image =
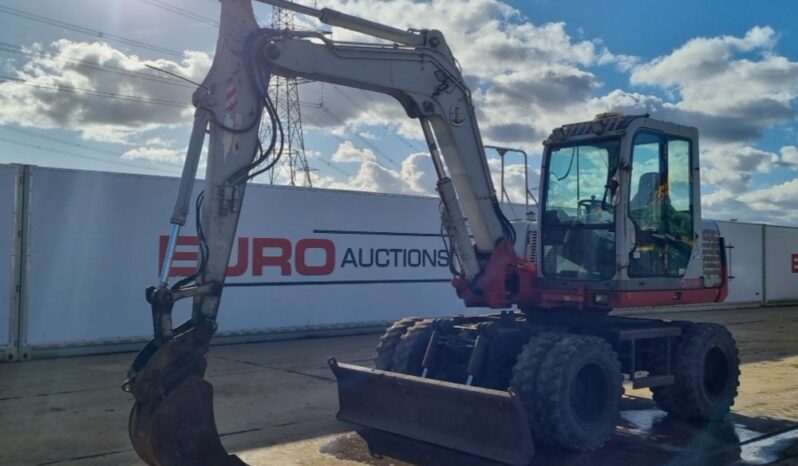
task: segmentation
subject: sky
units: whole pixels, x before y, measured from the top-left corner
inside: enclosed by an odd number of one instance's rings
[[[653,117],[698,127],[700,134],[703,217],[798,226],[798,2],[787,0],[756,2],[739,0],[673,1],[619,0],[599,3],[586,0],[318,0],[319,7],[329,7],[402,28],[435,28],[444,32],[472,91],[484,142],[522,149],[529,153],[530,188],[536,189],[543,140],[552,129],[565,123],[587,120],[602,112],[650,113]],[[192,84],[148,68],[152,66],[201,82],[211,62],[216,42],[219,2],[215,0],[0,0],[0,162],[95,170],[178,176],[190,133]],[[308,83],[299,86],[305,145],[314,187],[432,195],[435,178],[420,128],[391,98],[330,84]],[[524,166],[518,158],[508,160],[506,180],[511,199],[522,200]],[[270,25],[271,7],[256,3],[255,12],[262,26]],[[357,40],[363,37],[334,27],[331,36],[338,40]],[[295,18],[301,27],[322,27],[306,18]],[[499,160],[489,153],[489,162],[497,179]],[[286,168],[277,173],[276,183],[288,183]]]

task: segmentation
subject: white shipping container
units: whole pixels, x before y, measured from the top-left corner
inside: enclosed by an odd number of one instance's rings
[[[794,228],[773,226],[767,225],[765,229],[765,291],[766,303],[792,302],[798,300],[798,229]]]
[[[16,303],[14,297],[16,284],[14,279],[15,269],[14,265],[16,224],[15,219],[16,181],[18,166],[0,165],[0,220],[0,260],[0,353],[5,353],[15,339],[11,334],[12,329],[15,325],[15,311]]]
[[[247,193],[219,317],[221,332],[247,332],[267,330],[292,330],[392,320],[408,315],[445,315],[465,311],[450,284],[448,258],[441,239],[437,199],[429,198],[252,185]],[[150,306],[144,300],[144,287],[156,282],[178,180],[169,178],[33,168],[31,174],[29,249],[31,258],[25,282],[28,301],[25,310],[27,321],[25,344],[36,346],[107,342],[151,336]],[[193,215],[185,231],[173,269],[195,265]],[[176,324],[189,315],[190,303],[183,301],[176,307]],[[196,184],[195,195],[203,185]]]
[[[731,278],[728,297],[726,302],[739,304],[744,303],[761,303],[763,296],[763,282],[762,278],[763,264],[762,256],[763,240],[763,225],[723,221],[717,221],[721,235],[725,238],[727,250],[727,258],[731,266],[730,275],[734,278]]]

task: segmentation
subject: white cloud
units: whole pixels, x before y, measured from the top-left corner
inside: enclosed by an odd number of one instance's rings
[[[316,172],[312,174],[314,187],[400,194],[435,195],[435,184],[436,178],[430,157],[427,153],[412,153],[404,159],[399,170],[391,169],[372,160],[361,161],[357,172],[341,180],[325,174]]]
[[[404,184],[399,173],[395,171],[370,161],[366,161],[362,163],[358,172],[355,176],[349,179],[347,185],[353,189],[365,191],[393,193],[400,193],[404,192]]]
[[[781,164],[786,166],[793,167],[798,167],[798,147],[792,145],[790,146],[785,146],[780,149],[780,160]]]
[[[332,156],[332,162],[354,162],[375,161],[377,156],[369,149],[360,149],[354,146],[352,142],[348,141],[342,141]]]
[[[703,215],[707,218],[727,219],[734,218],[744,221],[786,224],[798,222],[798,178],[770,186],[761,186],[761,180],[756,177],[780,170],[792,170],[794,174],[798,166],[798,149],[794,146],[785,146],[775,152],[766,151],[749,146],[737,145],[728,145],[716,147],[702,153],[702,184],[714,186],[714,191],[702,196]]]
[[[432,162],[431,157],[428,153],[415,153],[410,155],[402,162],[399,176],[403,183],[403,188],[404,192],[417,194],[434,195],[437,179]]]
[[[150,65],[196,80],[202,80],[210,65],[210,56],[200,52],[185,52],[185,58],[179,62],[162,59],[147,60],[120,52],[106,43],[96,42],[75,42],[61,38],[46,47],[37,44],[24,50],[29,59],[23,66],[15,71],[16,77],[26,82],[10,81],[0,83],[0,123],[13,123],[44,128],[68,128],[80,131],[85,139],[112,142],[125,142],[129,136],[167,125],[186,123],[193,111],[190,105],[193,86],[172,78],[167,78],[145,66]],[[162,105],[140,102],[135,99],[166,101],[176,105]],[[92,96],[98,92],[106,97]]]
[[[717,190],[732,193],[738,193],[742,190],[747,189],[752,178],[757,174],[767,173],[774,169],[779,161],[778,154],[762,150],[746,145],[715,145],[699,154],[702,168],[701,179],[702,183],[715,186]]]
[[[786,182],[764,188],[734,193],[723,191],[712,193],[703,197],[704,217],[722,219],[736,218],[742,221],[763,222],[774,224],[798,224],[798,178]]]
[[[158,162],[162,162],[181,163],[185,156],[185,151],[178,150],[165,147],[155,147],[145,146],[132,149],[124,153],[121,158],[129,160],[146,160]]]
[[[743,37],[725,36],[693,39],[671,53],[634,67],[631,74],[631,84],[653,86],[673,93],[678,100],[662,104],[664,112],[675,119],[698,126],[705,137],[718,142],[739,142],[752,141],[761,137],[765,129],[777,124],[792,120],[796,114],[792,104],[798,93],[798,62],[776,54],[774,47],[778,38],[774,30],[769,27],[753,27]]]

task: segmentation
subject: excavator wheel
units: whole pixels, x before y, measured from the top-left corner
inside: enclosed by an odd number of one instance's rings
[[[706,323],[694,323],[686,327],[675,348],[673,359],[674,384],[666,386],[651,388],[656,402],[661,409],[678,418],[701,421],[720,421],[730,410],[738,391],[740,370],[738,352],[734,339],[729,331],[721,325]]]
[[[235,455],[229,455],[221,443],[215,423],[213,408],[213,390],[211,384],[197,376],[191,376],[162,398],[148,402],[137,401],[132,408],[129,420],[129,434],[136,453],[150,466],[248,466]]]
[[[396,347],[407,330],[423,318],[416,317],[407,317],[399,320],[393,323],[386,331],[380,339],[376,349],[376,354],[374,360],[375,369],[386,370],[391,370],[393,367],[393,360]]]
[[[405,332],[396,346],[394,354],[392,371],[412,375],[420,375],[422,371],[422,365],[425,352],[433,331],[433,326],[434,320],[430,319],[424,319],[417,322]]]
[[[548,432],[547,439],[560,446],[577,451],[587,451],[600,448],[614,432],[619,411],[619,404],[623,391],[621,367],[616,354],[608,342],[598,337],[578,335],[567,335],[555,343],[547,352],[538,371],[536,387],[536,416],[541,430]]]
[[[515,365],[512,370],[513,375],[509,386],[520,396],[526,410],[531,432],[535,439],[551,441],[546,430],[542,428],[539,415],[542,411],[536,392],[539,384],[538,375],[544,359],[549,350],[567,334],[546,332],[533,336],[517,357]]]

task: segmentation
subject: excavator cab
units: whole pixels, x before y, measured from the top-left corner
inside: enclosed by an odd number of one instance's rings
[[[684,290],[672,296],[675,305],[705,299],[702,294],[691,297],[691,292],[720,287],[718,264],[704,259],[702,235],[709,237],[708,246],[716,251],[717,226],[701,222],[698,152],[698,131],[694,128],[653,119],[646,115],[628,115],[609,113],[597,115],[593,121],[565,125],[554,130],[545,142],[540,195],[539,250],[540,263],[538,284],[542,288],[566,288],[582,287],[634,293],[616,301],[613,307],[629,307],[645,300],[645,293],[660,290]]]

